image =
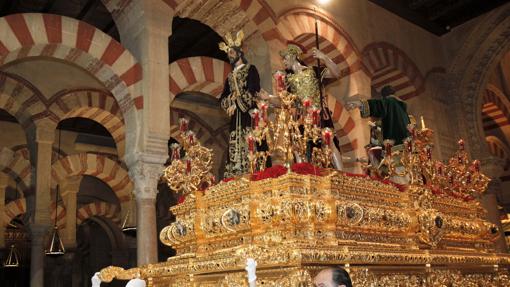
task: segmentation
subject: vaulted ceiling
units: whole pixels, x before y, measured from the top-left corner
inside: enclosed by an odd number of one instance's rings
[[[430,32],[440,36],[446,33],[455,27],[494,9],[508,2],[508,0],[368,0],[425,29]]]

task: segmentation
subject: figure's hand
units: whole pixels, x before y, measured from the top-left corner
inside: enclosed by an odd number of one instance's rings
[[[237,106],[234,105],[230,106],[227,110],[227,115],[229,116],[233,116],[235,112],[236,108],[236,107]]]
[[[260,98],[264,100],[269,100],[275,96],[271,96],[268,92],[263,89],[261,89],[258,93],[259,98]]]
[[[98,272],[96,272],[91,279],[92,287],[100,287],[101,281],[100,276],[99,278],[100,273]]]
[[[326,60],[328,57],[322,52],[316,48],[313,48],[312,51],[312,56],[316,59],[322,60]]]
[[[252,282],[256,281],[256,272],[257,262],[252,258],[248,258],[246,261],[246,265],[245,270],[247,271],[248,281],[248,282]]]
[[[346,106],[345,106],[348,111],[350,111],[357,108],[361,108],[362,105],[360,101],[351,101],[347,103]]]

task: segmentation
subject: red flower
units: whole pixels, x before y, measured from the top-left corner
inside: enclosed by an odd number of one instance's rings
[[[322,173],[322,168],[313,165],[309,163],[296,163],[291,166],[291,171],[302,175],[313,175],[320,176]]]
[[[252,174],[251,179],[252,181],[256,181],[265,179],[270,178],[276,178],[287,173],[287,168],[281,165],[276,165],[269,168],[267,168],[261,171],[256,172]]]
[[[184,202],[186,198],[186,196],[182,195],[181,194],[178,198],[177,203],[180,204]]]
[[[221,181],[225,183],[226,183],[231,181],[235,179],[234,177],[229,177],[231,178],[226,178]]]

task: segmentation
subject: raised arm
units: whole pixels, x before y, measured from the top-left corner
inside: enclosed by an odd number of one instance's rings
[[[340,70],[338,66],[325,54],[319,50],[315,48],[313,48],[312,53],[313,57],[322,61],[325,65],[327,69],[324,74],[323,76],[326,78],[333,78],[338,79],[340,76]]]

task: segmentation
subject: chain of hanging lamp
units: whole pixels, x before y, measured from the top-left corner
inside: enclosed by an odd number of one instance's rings
[[[59,184],[57,184],[55,194],[55,217],[54,226],[51,235],[51,239],[48,244],[47,248],[45,252],[46,255],[55,257],[60,256],[65,254],[65,249],[62,241],[60,237],[57,223],[58,207]],[[58,147],[58,151],[60,151],[61,143],[61,129],[59,129]],[[59,157],[59,153],[57,156]]]

